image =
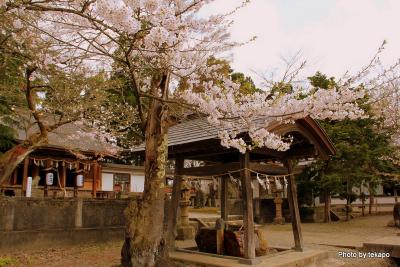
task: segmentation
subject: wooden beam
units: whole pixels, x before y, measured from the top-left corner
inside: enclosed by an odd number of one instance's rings
[[[234,171],[241,170],[240,163],[236,162],[232,162],[228,163],[218,164],[212,165],[208,165],[200,167],[185,168],[181,170],[181,175],[206,176],[219,175]],[[249,162],[249,169],[261,173],[269,174],[273,175],[274,174],[283,175],[288,173],[286,168],[283,166],[279,166],[275,164],[262,164],[255,162]],[[294,170],[295,173],[300,173],[304,167],[298,165]]]
[[[301,223],[298,205],[297,194],[297,190],[296,186],[295,177],[292,173],[294,169],[294,163],[292,159],[287,159],[283,162],[287,168],[289,175],[290,173],[288,184],[288,199],[290,211],[291,215],[292,227],[294,238],[295,245],[294,249],[297,251],[303,251],[304,248],[301,227]]]
[[[221,206],[221,217],[225,222],[228,221],[228,179],[221,177],[220,181],[221,187],[220,208]]]
[[[244,254],[245,258],[250,259],[255,259],[255,239],[254,228],[253,205],[253,190],[251,186],[251,177],[249,169],[249,153],[247,150],[246,153],[241,155],[240,161],[240,165],[241,169],[245,169],[242,172],[242,194],[244,205],[244,213],[243,217],[244,225]]]
[[[274,164],[262,164],[255,162],[250,162],[249,165],[251,170],[261,173],[273,175],[275,174],[280,175],[284,175],[288,173],[287,168],[284,167],[286,166],[281,166]],[[294,169],[294,173],[297,173],[295,174],[302,172],[302,171],[304,167],[302,166],[296,166]]]
[[[252,150],[251,153],[252,154],[263,155],[268,157],[283,158],[285,156],[285,152],[281,152],[276,150],[270,149],[264,147],[262,148],[257,148]]]
[[[29,157],[26,157],[24,160],[23,171],[23,175],[22,186],[21,195],[24,196],[26,195],[26,189],[28,173],[29,161]]]
[[[210,165],[199,167],[187,168],[183,168],[181,172],[182,175],[204,176],[220,175],[228,172],[231,171],[239,170],[240,168],[240,164],[236,162],[232,162],[230,163],[220,164],[214,165]]]
[[[175,177],[173,182],[172,195],[169,207],[168,217],[167,230],[167,239],[168,245],[171,250],[175,249],[176,227],[177,221],[177,217],[181,192],[180,193],[182,181],[181,173],[184,167],[184,158],[179,157],[175,159]]]

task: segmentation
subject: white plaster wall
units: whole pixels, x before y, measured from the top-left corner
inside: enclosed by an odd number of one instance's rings
[[[113,174],[111,173],[104,173],[103,171],[102,176],[102,191],[113,191]]]
[[[131,174],[131,186],[130,191],[133,192],[143,192],[144,190],[144,177],[143,175],[139,175]]]

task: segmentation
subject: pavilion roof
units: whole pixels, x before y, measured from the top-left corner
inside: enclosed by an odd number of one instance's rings
[[[71,122],[63,125],[48,134],[48,143],[45,147],[71,150],[75,150],[84,153],[91,153],[105,155],[113,155],[118,152],[119,148],[105,141],[102,141],[98,138],[96,138],[95,134],[89,134],[95,131],[87,127],[79,126],[75,123]],[[17,140],[21,141],[25,140],[27,136],[35,133],[39,131],[39,130],[36,124],[28,129],[28,131],[21,129],[17,129]],[[85,134],[81,137],[78,132],[84,132]]]
[[[232,149],[223,148],[220,144],[220,140],[217,133],[224,128],[211,125],[206,118],[196,118],[179,123],[169,128],[168,135],[168,144],[170,157],[184,152],[187,154],[202,154],[204,150],[221,151],[221,150],[232,151]],[[326,158],[330,155],[335,154],[335,149],[329,137],[319,124],[315,120],[310,117],[297,120],[292,124],[282,123],[260,117],[254,120],[257,126],[261,126],[268,125],[268,130],[277,134],[284,135],[293,132],[298,132],[309,142],[315,146],[316,151],[322,158]],[[141,153],[145,151],[144,143],[132,149],[134,152]],[[246,134],[244,129],[239,133]],[[311,157],[316,155],[313,152]],[[269,149],[264,149],[270,151]]]

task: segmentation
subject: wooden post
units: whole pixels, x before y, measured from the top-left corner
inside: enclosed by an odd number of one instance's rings
[[[99,180],[99,165],[96,161],[93,165],[94,169],[93,171],[92,184],[92,198],[96,198],[97,184],[97,180]]]
[[[223,176],[219,179],[221,179],[221,196],[220,200],[221,210],[221,217],[225,222],[228,221],[228,178]]]
[[[98,177],[97,184],[97,188],[100,188],[101,191],[102,187],[102,165],[98,164]],[[130,193],[130,188],[131,188],[129,185],[129,191]],[[130,181],[131,183],[131,180]]]
[[[288,189],[288,199],[291,216],[292,226],[294,238],[295,245],[294,249],[297,251],[303,251],[304,247],[303,246],[303,241],[301,229],[301,223],[298,205],[297,195],[297,191],[295,179],[293,172],[294,166],[293,161],[289,159],[283,161],[287,168],[289,174]]]
[[[29,161],[29,157],[26,157],[24,161],[23,170],[23,175],[22,186],[21,195],[24,196],[26,195],[26,189],[28,173]]]
[[[217,254],[222,255],[223,255],[224,251],[224,236],[225,226],[225,222],[224,220],[220,218],[221,219],[217,219],[216,224],[216,240]]]
[[[246,150],[245,154],[241,154],[240,160],[240,164],[242,171],[242,192],[244,213],[243,217],[244,225],[244,254],[245,258],[250,259],[255,259],[255,239],[254,228],[253,205],[253,190],[251,186],[251,178],[249,168],[249,152]]]
[[[36,176],[39,176],[39,167],[34,164],[33,163],[32,170],[32,176],[33,180]]]
[[[12,178],[13,176],[12,180],[12,184],[15,185],[17,184],[17,168],[13,171]]]
[[[175,159],[175,174],[172,191],[172,196],[170,201],[168,214],[167,233],[168,234],[167,239],[170,250],[175,250],[175,240],[177,233],[176,234],[177,215],[179,206],[179,202],[181,197],[181,190],[182,178],[180,174],[184,166],[184,158],[180,157]]]
[[[262,221],[261,214],[261,209],[260,211],[261,203],[260,204],[261,200],[259,197],[258,198],[257,196],[254,200],[254,215],[256,223],[260,223]]]
[[[61,164],[61,176],[62,178],[60,182],[62,187],[65,188],[66,184],[67,174],[66,175],[67,166],[66,168],[65,164]]]
[[[78,173],[77,171],[74,175],[73,180],[74,188],[73,197],[76,198],[78,197],[78,193],[77,178]],[[78,167],[74,170],[78,171],[80,166],[79,162],[78,164],[75,164],[75,166],[78,165]]]

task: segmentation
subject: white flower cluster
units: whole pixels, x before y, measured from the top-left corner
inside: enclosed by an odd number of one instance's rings
[[[136,77],[139,93],[155,93],[150,89],[158,73],[171,73],[171,84],[184,80],[189,87],[170,96],[176,98],[200,112],[207,115],[210,123],[221,129],[219,135],[224,146],[237,148],[242,152],[255,146],[265,146],[269,148],[283,151],[289,149],[291,143],[268,130],[272,122],[292,123],[294,120],[308,116],[318,119],[326,119],[341,120],[346,118],[353,119],[364,117],[364,111],[358,107],[356,101],[364,97],[364,90],[351,89],[349,84],[328,90],[317,90],[313,93],[299,90],[283,95],[278,94],[270,95],[270,92],[259,92],[248,95],[240,94],[239,85],[217,73],[220,65],[207,66],[207,60],[212,56],[218,56],[221,52],[225,52],[238,44],[229,40],[228,30],[231,23],[227,15],[215,15],[208,18],[201,18],[197,13],[201,8],[213,0],[196,1],[190,0],[119,0],[79,1],[51,1],[44,3],[51,9],[62,7],[72,12],[63,12],[63,17],[56,11],[48,13],[40,27],[57,41],[67,57],[82,56],[82,63],[88,58],[93,66],[93,61],[101,61],[110,65],[117,63],[121,65]],[[248,145],[238,133],[248,132],[252,142]],[[153,97],[160,98],[160,89]],[[257,118],[262,118],[263,124],[257,123]]]
[[[365,97],[365,91],[361,90],[355,90],[344,87],[336,89],[326,90],[321,89],[304,97],[299,97],[299,92],[290,93],[280,96],[275,94],[272,98],[268,93],[256,93],[252,95],[241,95],[238,91],[237,86],[230,81],[223,80],[223,88],[210,82],[203,82],[201,86],[205,89],[201,93],[188,90],[182,93],[182,97],[185,101],[198,107],[201,112],[208,115],[208,122],[223,129],[220,133],[220,137],[224,146],[238,148],[241,152],[252,148],[241,137],[237,137],[237,133],[244,132],[248,132],[254,146],[259,147],[267,147],[275,150],[284,151],[290,148],[290,141],[284,140],[279,136],[268,131],[271,124],[280,121],[284,123],[292,123],[294,120],[310,116],[316,119],[330,119],[334,120],[353,119],[361,118],[365,116],[364,111],[357,105],[356,101]]]

